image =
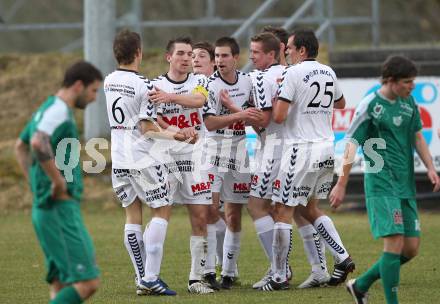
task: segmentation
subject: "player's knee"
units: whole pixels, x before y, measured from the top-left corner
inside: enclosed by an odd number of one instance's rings
[[[145,246],[145,250],[147,254],[154,254],[161,251],[162,249],[163,251],[163,244],[152,244],[154,245]]]
[[[100,281],[98,278],[90,280],[84,281],[83,281],[76,283],[75,286],[79,294],[83,300],[87,299],[95,293],[99,287]]]
[[[239,214],[228,214],[227,217],[227,224],[228,228],[232,231],[240,231],[241,225],[241,215]]]

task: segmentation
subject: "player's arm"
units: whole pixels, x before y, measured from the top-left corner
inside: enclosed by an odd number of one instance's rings
[[[198,138],[193,139],[197,135],[189,136],[181,131],[177,128],[173,126],[170,126],[166,129],[161,128],[159,124],[152,120],[141,120],[140,123],[141,133],[145,136],[149,138],[158,139],[162,139],[182,141],[187,141],[192,144]]]
[[[207,89],[197,87],[192,93],[188,94],[182,94],[168,93],[162,90],[155,86],[155,90],[151,91],[149,95],[151,101],[156,104],[163,103],[174,103],[189,108],[200,108],[204,106],[207,96],[202,91]]]
[[[261,110],[253,108],[249,108],[235,113],[230,114],[215,116],[217,115],[204,115],[204,121],[206,128],[210,131],[221,129],[229,126],[234,123],[239,121],[243,121],[252,125],[257,124],[261,116]]]
[[[342,172],[340,172],[337,182],[331,191],[329,197],[331,207],[338,208],[342,203],[345,197],[346,192],[346,188],[349,178],[349,176],[356,153],[357,146],[354,142],[348,141],[346,145],[342,161]]]
[[[416,150],[421,159],[428,171],[427,174],[430,180],[434,187],[432,192],[436,192],[440,190],[440,179],[435,169],[430,153],[428,146],[425,140],[421,131],[419,131],[415,133],[416,141],[415,139],[415,144]]]
[[[37,160],[44,171],[50,179],[52,183],[52,197],[62,199],[68,199],[67,188],[66,182],[64,177],[61,173],[56,166],[55,161],[55,156],[51,146],[50,140],[50,136],[43,131],[37,130],[32,137],[30,143],[33,151]]]
[[[344,96],[342,96],[342,97],[336,100],[335,100],[334,104],[334,108],[337,109],[344,109],[346,104],[346,102]]]
[[[290,105],[290,102],[289,102],[284,99],[282,99],[278,98],[278,99],[274,106],[272,113],[272,117],[275,123],[280,124],[282,124],[286,119],[288,114],[288,110]]]
[[[30,148],[28,144],[24,142],[21,138],[18,138],[15,144],[15,155],[20,168],[22,172],[26,179],[27,180],[29,180],[29,175],[28,171],[31,163],[31,157]]]

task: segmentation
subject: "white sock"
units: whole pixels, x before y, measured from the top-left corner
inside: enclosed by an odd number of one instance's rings
[[[237,262],[240,250],[240,240],[241,232],[231,232],[227,227],[224,241],[223,258],[222,271],[221,275],[224,276],[235,277],[236,267],[236,262]]]
[[[207,244],[207,238],[202,236],[191,236],[190,241],[191,263],[191,270],[189,276],[189,281],[196,280],[201,281],[204,272],[206,262]]]
[[[164,219],[159,217],[153,217],[149,224],[145,230],[144,237],[145,248],[146,254],[146,263],[144,281],[154,281],[158,279],[160,271],[161,264],[163,253],[163,247],[166,235],[168,222]]]
[[[124,244],[127,250],[134,268],[137,277],[139,282],[145,274],[145,251],[144,242],[142,236],[142,226],[137,224],[125,224],[124,235]]]
[[[346,250],[335,227],[332,220],[327,216],[324,215],[315,220],[314,225],[316,229],[320,234],[324,240],[326,246],[330,251],[335,259],[335,263],[338,264],[346,259],[349,255]]]
[[[315,229],[313,225],[309,224],[299,228],[299,233],[303,241],[304,249],[309,262],[312,267],[312,272],[327,272],[326,260],[325,253],[325,245],[323,240],[319,233]]]
[[[287,270],[286,268],[289,250],[291,245],[291,241],[292,225],[286,223],[278,222],[274,224],[273,249],[273,259],[272,264],[274,275],[274,277],[277,281],[282,282],[287,280]]]
[[[206,262],[205,269],[204,273],[215,273],[216,248],[217,244],[216,233],[216,228],[215,224],[208,224],[207,227],[207,249]]]
[[[254,221],[255,228],[260,241],[260,243],[263,248],[265,253],[268,258],[270,263],[271,263],[272,259],[272,254],[273,234],[274,222],[272,217],[268,215]]]
[[[216,229],[216,238],[217,242],[216,251],[217,255],[216,256],[217,260],[217,264],[222,265],[223,261],[223,251],[226,227],[226,225],[225,221],[221,218],[215,223]]]

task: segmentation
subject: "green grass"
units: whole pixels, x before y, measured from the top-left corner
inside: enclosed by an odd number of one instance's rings
[[[244,212],[244,219],[241,255],[239,259],[239,267],[242,286],[230,291],[223,291],[213,295],[203,296],[189,295],[186,291],[186,284],[190,266],[189,251],[189,225],[185,209],[175,208],[168,232],[161,275],[166,282],[178,292],[178,296],[173,298],[157,297],[136,297],[133,280],[133,270],[122,242],[124,220],[123,209],[111,209],[104,211],[100,208],[87,206],[84,212],[85,220],[95,242],[98,260],[102,273],[102,284],[98,292],[89,303],[262,303],[266,302],[275,303],[353,303],[343,287],[308,290],[299,290],[292,288],[303,281],[309,273],[309,268],[297,233],[294,233],[294,248],[290,261],[294,271],[294,276],[291,290],[282,292],[265,293],[252,290],[251,285],[263,275],[268,265],[257,240],[253,226],[248,215]],[[42,253],[35,238],[29,214],[22,212],[14,212],[6,216],[0,216],[0,269],[1,273],[0,292],[0,303],[47,303],[48,299],[47,287],[43,279],[45,273]],[[420,254],[415,260],[404,266],[401,274],[400,303],[433,303],[440,297],[438,259],[437,251],[440,246],[440,239],[438,235],[440,228],[439,214],[421,213],[423,236]],[[382,245],[380,241],[374,241],[370,235],[366,215],[357,213],[345,213],[332,215],[345,244],[355,261],[357,267],[355,276],[364,271],[379,256]],[[382,288],[379,282],[371,288],[370,303],[383,303]],[[333,263],[329,256],[329,269]]]

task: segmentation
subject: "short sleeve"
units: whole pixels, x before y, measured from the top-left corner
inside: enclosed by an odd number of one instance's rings
[[[340,87],[339,82],[336,78],[335,76],[335,90],[334,95],[335,93],[334,98],[335,98],[334,102],[337,102],[342,99],[343,95],[342,91]]]
[[[213,115],[217,115],[217,111],[219,106],[219,101],[214,90],[213,91],[212,85],[208,85],[208,97],[204,105],[203,110],[203,116]]]
[[[414,106],[415,111],[414,112],[412,126],[413,124],[413,132],[416,133],[420,131],[423,127],[418,106],[416,105],[414,101],[413,100]]]
[[[148,93],[153,90],[153,86],[151,82],[147,79],[144,80],[143,88],[141,91],[141,100],[139,118],[141,120],[153,120],[157,118],[157,106],[150,101],[149,95]]]
[[[346,139],[354,139],[362,146],[369,137],[370,126],[371,122],[371,118],[369,112],[369,101],[363,101],[357,107],[352,121],[349,128],[346,133]]]
[[[40,131],[44,132],[51,136],[60,125],[69,120],[69,111],[67,105],[62,101],[58,99],[51,106],[46,109],[42,115],[41,119],[38,121],[36,129]]]
[[[263,110],[272,108],[272,96],[276,95],[277,85],[271,83],[270,79],[266,78],[264,73],[261,73],[255,77],[255,82],[253,83],[254,91],[253,89],[254,95],[254,103],[256,108]]]
[[[30,144],[31,134],[31,121],[29,121],[25,126],[21,132],[19,136],[19,137],[22,141],[28,145]]]
[[[278,99],[291,103],[293,100],[295,92],[295,88],[296,78],[295,73],[293,67],[291,67],[286,69],[283,73],[282,81],[279,88],[278,93]]]

